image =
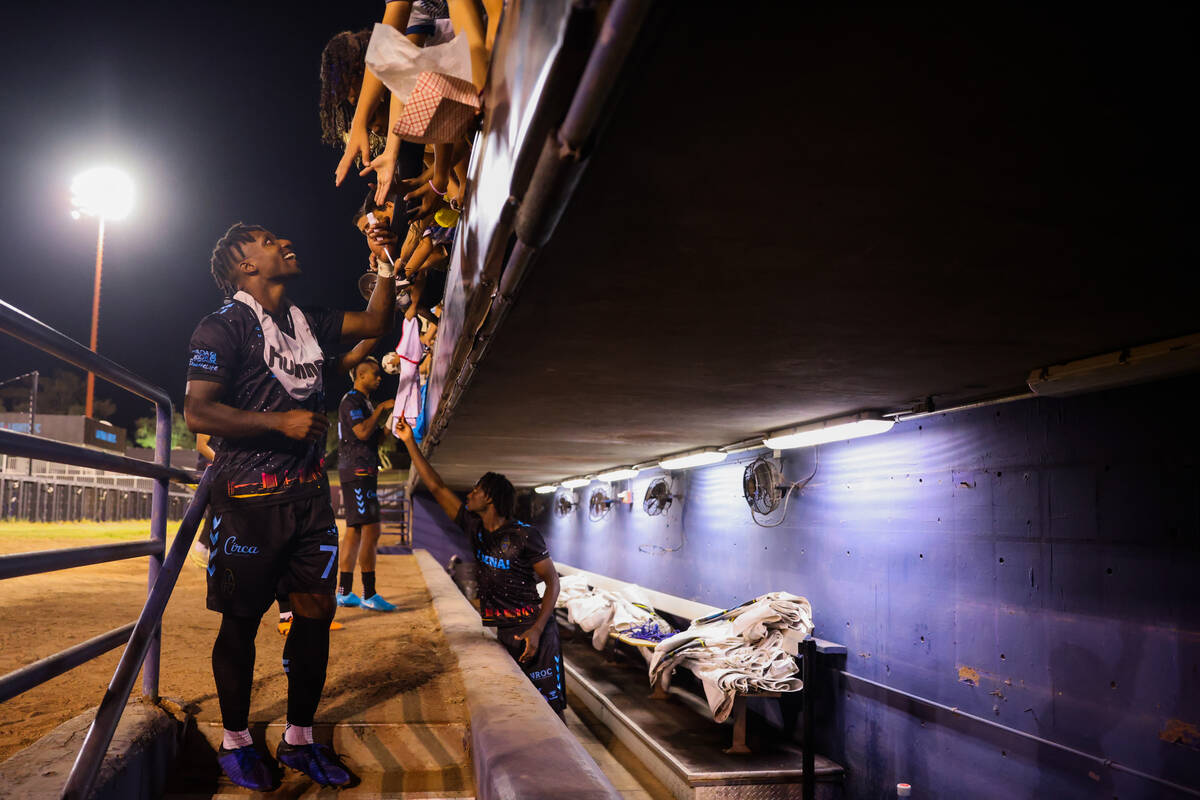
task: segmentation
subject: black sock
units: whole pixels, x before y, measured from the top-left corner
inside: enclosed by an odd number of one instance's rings
[[[329,648],[329,619],[314,619],[297,615],[293,617],[292,627],[283,651],[283,662],[288,681],[287,722],[301,726],[311,726],[319,702],[326,676]]]
[[[349,594],[352,592],[353,580],[353,571],[341,571],[339,575],[339,588],[343,594]]]
[[[212,663],[223,726],[226,730],[239,731],[247,729],[255,655],[255,637],[259,623],[259,619],[224,614],[213,648]]]
[[[361,573],[363,586],[363,598],[365,599],[374,596],[376,592],[375,585],[375,571],[364,571]]]

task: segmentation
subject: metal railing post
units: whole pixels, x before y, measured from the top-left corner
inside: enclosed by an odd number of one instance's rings
[[[163,542],[164,550],[149,557],[147,597],[152,593],[163,563],[163,553],[165,549],[169,486],[167,478],[161,477],[155,480],[152,497],[151,520],[151,540]],[[173,408],[171,404],[156,403],[157,424],[156,429],[155,463],[163,467],[169,467],[173,424]],[[154,701],[158,700],[159,673],[161,644],[161,624],[154,629],[143,669],[143,694]]]

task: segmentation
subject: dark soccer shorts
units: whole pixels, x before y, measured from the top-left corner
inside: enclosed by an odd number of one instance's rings
[[[516,637],[532,626],[528,625],[499,627],[496,631],[498,639],[553,709],[560,714],[564,712],[566,707],[565,686],[562,673],[561,645],[556,621],[552,617],[548,622],[540,638],[538,650],[529,661],[523,662],[519,660],[525,649],[525,642]]]
[[[236,616],[261,617],[276,598],[277,592],[334,595],[338,575],[338,531],[328,495],[322,494],[283,503],[245,506],[213,514],[211,533],[206,534],[205,544],[212,549],[207,568],[208,581],[207,608]]]
[[[358,526],[372,524],[380,522],[381,514],[377,491],[377,478],[373,476],[354,479],[350,481],[342,481],[341,486],[346,522],[347,526]]]

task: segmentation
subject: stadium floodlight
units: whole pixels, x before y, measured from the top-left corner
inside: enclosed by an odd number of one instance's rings
[[[121,220],[128,216],[132,210],[134,201],[134,188],[132,180],[126,173],[114,167],[104,166],[86,170],[75,177],[71,184],[72,217],[88,216],[110,221]]]
[[[112,166],[101,166],[84,171],[75,177],[70,185],[72,210],[70,215],[77,220],[84,216],[97,218],[98,226],[90,347],[93,352],[98,352],[98,325],[100,290],[102,277],[103,253],[106,221],[124,219],[132,210],[134,199],[134,189],[132,179],[124,172]],[[86,417],[93,417],[95,375],[89,370],[87,380],[85,412]]]

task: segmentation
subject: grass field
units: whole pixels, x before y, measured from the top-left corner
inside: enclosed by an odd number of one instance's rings
[[[149,537],[150,520],[145,519],[114,522],[69,522],[39,523],[20,521],[0,521],[0,552],[8,553],[21,552],[47,546],[45,542],[52,542],[59,547],[78,546],[108,542],[145,539]]]

